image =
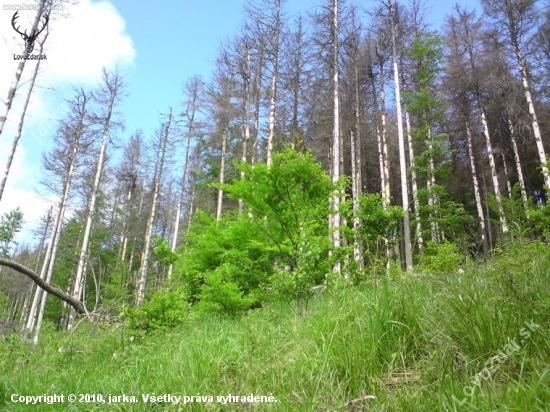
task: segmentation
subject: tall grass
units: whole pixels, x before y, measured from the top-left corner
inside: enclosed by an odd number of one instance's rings
[[[482,267],[471,264],[462,275],[383,278],[374,289],[370,284],[327,291],[313,299],[305,315],[300,316],[285,302],[275,302],[234,320],[200,315],[190,317],[184,325],[161,334],[139,336],[122,326],[82,325],[71,333],[48,330],[36,348],[12,337],[0,343],[0,409],[8,411],[184,411],[238,410],[305,411],[409,411],[480,410],[543,411],[550,403],[550,252],[546,246],[533,244],[511,247]],[[132,404],[65,404],[27,406],[9,401],[13,393],[24,395],[87,393],[135,395],[140,402]],[[183,395],[228,395],[273,394],[279,402],[226,405],[198,403],[182,405],[142,403],[141,393]],[[520,346],[486,379],[480,376],[488,359],[494,358],[513,340]],[[528,338],[520,334],[526,323],[538,325]]]

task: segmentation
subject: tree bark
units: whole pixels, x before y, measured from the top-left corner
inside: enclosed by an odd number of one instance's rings
[[[96,204],[96,200],[98,195],[100,182],[103,172],[105,154],[107,146],[107,141],[111,127],[111,120],[115,104],[121,89],[120,78],[116,74],[112,79],[105,70],[104,73],[104,79],[106,90],[108,94],[108,105],[106,117],[103,121],[103,127],[100,150],[98,156],[92,192],[89,204],[85,228],[79,257],[77,270],[73,285],[72,296],[76,299],[80,299],[82,293],[88,259],[88,250]],[[74,310],[70,309],[65,328],[71,330],[76,314]]]
[[[62,291],[56,287],[44,281],[39,274],[38,274],[31,269],[12,260],[4,258],[0,258],[0,265],[3,266],[8,267],[30,278],[38,286],[45,291],[55,296],[73,307],[79,314],[86,314],[88,313],[83,303]]]
[[[485,215],[484,215],[477,174],[474,154],[472,138],[469,123],[465,121],[465,126],[467,138],[468,153],[470,164],[472,180],[474,188],[474,193],[479,222],[480,233],[483,250],[485,258],[488,258],[488,254],[489,250],[487,241],[486,236],[486,230]]]
[[[413,268],[413,261],[410,224],[410,213],[408,189],[407,167],[404,136],[401,103],[399,74],[397,54],[397,42],[396,37],[397,23],[394,11],[394,5],[390,0],[389,6],[391,29],[393,65],[395,92],[399,148],[400,166],[402,197],[402,206],[404,215],[403,222],[403,238],[406,270],[409,271]]]

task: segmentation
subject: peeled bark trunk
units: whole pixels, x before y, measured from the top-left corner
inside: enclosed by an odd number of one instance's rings
[[[254,94],[255,103],[254,112],[254,133],[251,150],[251,164],[253,165],[256,163],[258,154],[259,126],[261,100],[262,98],[262,83],[264,56],[264,46],[261,42],[259,53],[257,72],[255,73]]]
[[[508,117],[508,123],[514,156],[515,164],[519,182],[521,194],[523,202],[524,208],[526,211],[528,208],[528,201],[525,183],[524,177],[522,169],[519,151],[517,144],[516,137],[515,129],[512,121],[509,115]]]
[[[377,141],[378,156],[380,183],[382,202],[384,209],[387,209],[389,196],[386,191],[386,168],[384,148],[385,139],[383,137],[383,133],[385,136],[385,116],[379,105],[379,100],[375,82],[374,80],[374,76],[371,76],[375,109],[375,113],[376,121],[375,121]]]
[[[428,172],[427,187],[429,195],[428,202],[431,210],[434,207],[438,204],[438,198],[434,191],[435,181],[435,166],[432,151],[433,153],[433,144],[431,130],[429,128],[427,141],[428,145]],[[439,225],[438,225],[436,213],[430,211],[429,215],[430,225],[432,240],[436,242],[440,242],[442,240],[440,236]]]
[[[332,58],[333,96],[333,125],[332,158],[332,183],[337,184],[340,177],[340,156],[341,150],[340,145],[339,102],[339,72],[338,21],[338,0],[332,0],[332,40],[333,54]],[[341,235],[340,231],[341,221],[341,215],[339,211],[341,196],[340,190],[332,196],[332,217],[331,222],[333,249],[336,250],[340,248],[341,242]],[[341,266],[339,261],[333,266],[336,273],[341,274]]]
[[[194,132],[194,121],[198,96],[198,83],[195,83],[192,87],[191,93],[192,93],[190,105],[191,107],[187,109],[188,124],[187,135],[187,141],[185,157],[185,162],[182,177],[179,197],[174,220],[174,228],[172,236],[171,251],[175,252],[177,246],[177,242],[179,234],[180,217],[184,199],[187,177],[191,139]],[[173,265],[170,263],[168,270],[167,278],[170,280],[172,275]]]
[[[516,40],[514,46],[518,64],[522,77],[522,81],[524,89],[525,98],[528,105],[529,112],[532,122],[532,126],[538,152],[541,165],[541,168],[546,188],[547,199],[550,198],[550,176],[547,165],[547,160],[539,125],[534,105],[532,100],[525,62],[521,50],[517,41]]]
[[[506,160],[504,153],[505,152],[501,152],[501,156],[503,164],[504,176],[505,174],[506,183],[508,198],[512,199],[512,189]]]
[[[225,168],[227,145],[228,133],[227,126],[222,133],[222,147],[220,165],[220,170],[219,183],[224,185],[225,181]],[[217,204],[216,215],[216,219],[219,220],[221,219],[223,206],[223,189],[220,188],[218,191]]]
[[[244,94],[243,121],[242,140],[241,163],[247,163],[248,144],[250,137],[250,122],[251,118],[250,111],[250,90],[251,68],[251,60],[250,51],[247,41],[246,46],[246,71],[243,76],[244,90]],[[242,213],[244,209],[244,204],[243,199],[239,199],[239,213]],[[240,171],[240,179],[244,181],[245,175],[244,171]]]
[[[359,76],[358,74],[357,59],[354,63],[355,103],[355,121],[354,132],[351,133],[351,147],[352,183],[353,209],[355,213],[353,222],[354,234],[354,258],[361,271],[364,267],[363,250],[363,246],[358,231],[362,223],[360,217],[356,215],[360,209],[359,199],[362,192],[361,153],[360,122],[359,107],[360,103],[359,88]]]
[[[482,123],[485,138],[486,142],[487,153],[489,160],[490,167],[493,184],[495,199],[496,200],[499,217],[503,233],[507,233],[509,229],[505,217],[501,199],[501,195],[497,172],[494,158],[492,145],[489,132],[488,125],[486,120],[485,113],[482,106],[478,94],[478,105]]]
[[[474,188],[474,193],[479,222],[481,240],[485,259],[488,258],[488,254],[489,250],[487,241],[486,236],[486,226],[479,186],[476,168],[473,146],[472,138],[469,124],[466,122],[465,124],[467,139],[468,152],[471,169],[472,180]]]
[[[414,210],[416,225],[416,237],[420,254],[422,254],[424,250],[424,243],[422,233],[422,226],[421,222],[419,200],[418,195],[418,191],[417,178],[416,171],[414,165],[414,153],[413,142],[411,132],[410,117],[408,112],[405,107],[405,115],[409,156],[411,166],[411,175],[412,191]]]
[[[396,22],[392,2],[389,5],[391,24],[392,50],[395,93],[399,148],[400,168],[402,196],[402,205],[404,217],[403,220],[403,245],[404,249],[406,270],[409,271],[413,268],[413,261],[410,226],[410,213],[408,189],[407,167],[404,136],[401,103],[399,74],[397,54],[396,33]]]
[[[88,100],[86,95],[82,94],[83,100],[80,104],[79,111],[80,115],[75,137],[73,144],[69,165],[65,178],[64,186],[57,215],[53,227],[40,275],[40,279],[48,284],[51,280],[56,255],[61,235],[61,229],[64,216],[66,209],[78,152],[80,140],[84,131],[84,121],[86,114],[86,105]],[[37,288],[35,292],[25,327],[23,331],[23,338],[27,339],[34,330],[35,332],[35,343],[37,339],[45,306],[47,295],[42,289]]]
[[[358,173],[357,160],[357,148],[358,144],[355,133],[352,131],[350,134],[351,145],[352,169],[352,199],[354,215],[353,223],[354,235],[354,259],[360,269],[363,269],[364,264],[361,241],[358,230],[361,225],[361,220],[358,214],[360,208],[359,205],[359,197],[361,192]]]
[[[80,299],[85,281],[85,276],[88,259],[88,250],[95,210],[96,200],[99,193],[99,186],[103,171],[105,154],[107,146],[107,141],[111,125],[111,119],[119,88],[118,80],[115,76],[113,85],[109,84],[109,79],[105,77],[106,84],[109,88],[110,93],[107,114],[104,122],[100,149],[97,161],[92,192],[89,204],[84,234],[79,257],[77,271],[74,281],[72,295],[76,299]],[[71,329],[76,313],[72,307],[67,318],[66,329]]]

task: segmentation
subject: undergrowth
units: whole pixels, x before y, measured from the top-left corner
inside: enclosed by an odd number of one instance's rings
[[[287,301],[274,301],[241,316],[227,317],[186,310],[184,316],[169,312],[167,320],[179,326],[156,328],[148,325],[148,333],[136,333],[140,326],[82,324],[72,332],[56,332],[53,327],[46,328],[37,346],[23,342],[13,335],[0,342],[0,409],[8,411],[161,411],[256,410],[291,411],[447,411],[476,410],[543,411],[550,403],[550,249],[541,243],[517,244],[509,245],[490,261],[482,266],[467,262],[463,273],[407,275],[393,275],[359,285],[326,289],[311,298],[307,311],[301,315]],[[139,403],[67,403],[27,405],[11,402],[11,395],[55,394],[72,394],[134,395]],[[144,403],[140,394],[213,396],[214,403]],[[216,395],[274,395],[278,402],[216,404]],[[163,322],[162,318],[155,315],[154,322]]]

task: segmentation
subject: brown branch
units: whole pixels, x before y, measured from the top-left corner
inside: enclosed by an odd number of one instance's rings
[[[32,279],[35,284],[47,292],[55,296],[73,307],[79,314],[86,314],[88,313],[84,304],[70,295],[62,291],[56,287],[46,282],[34,271],[14,261],[0,257],[0,266],[6,266]]]

